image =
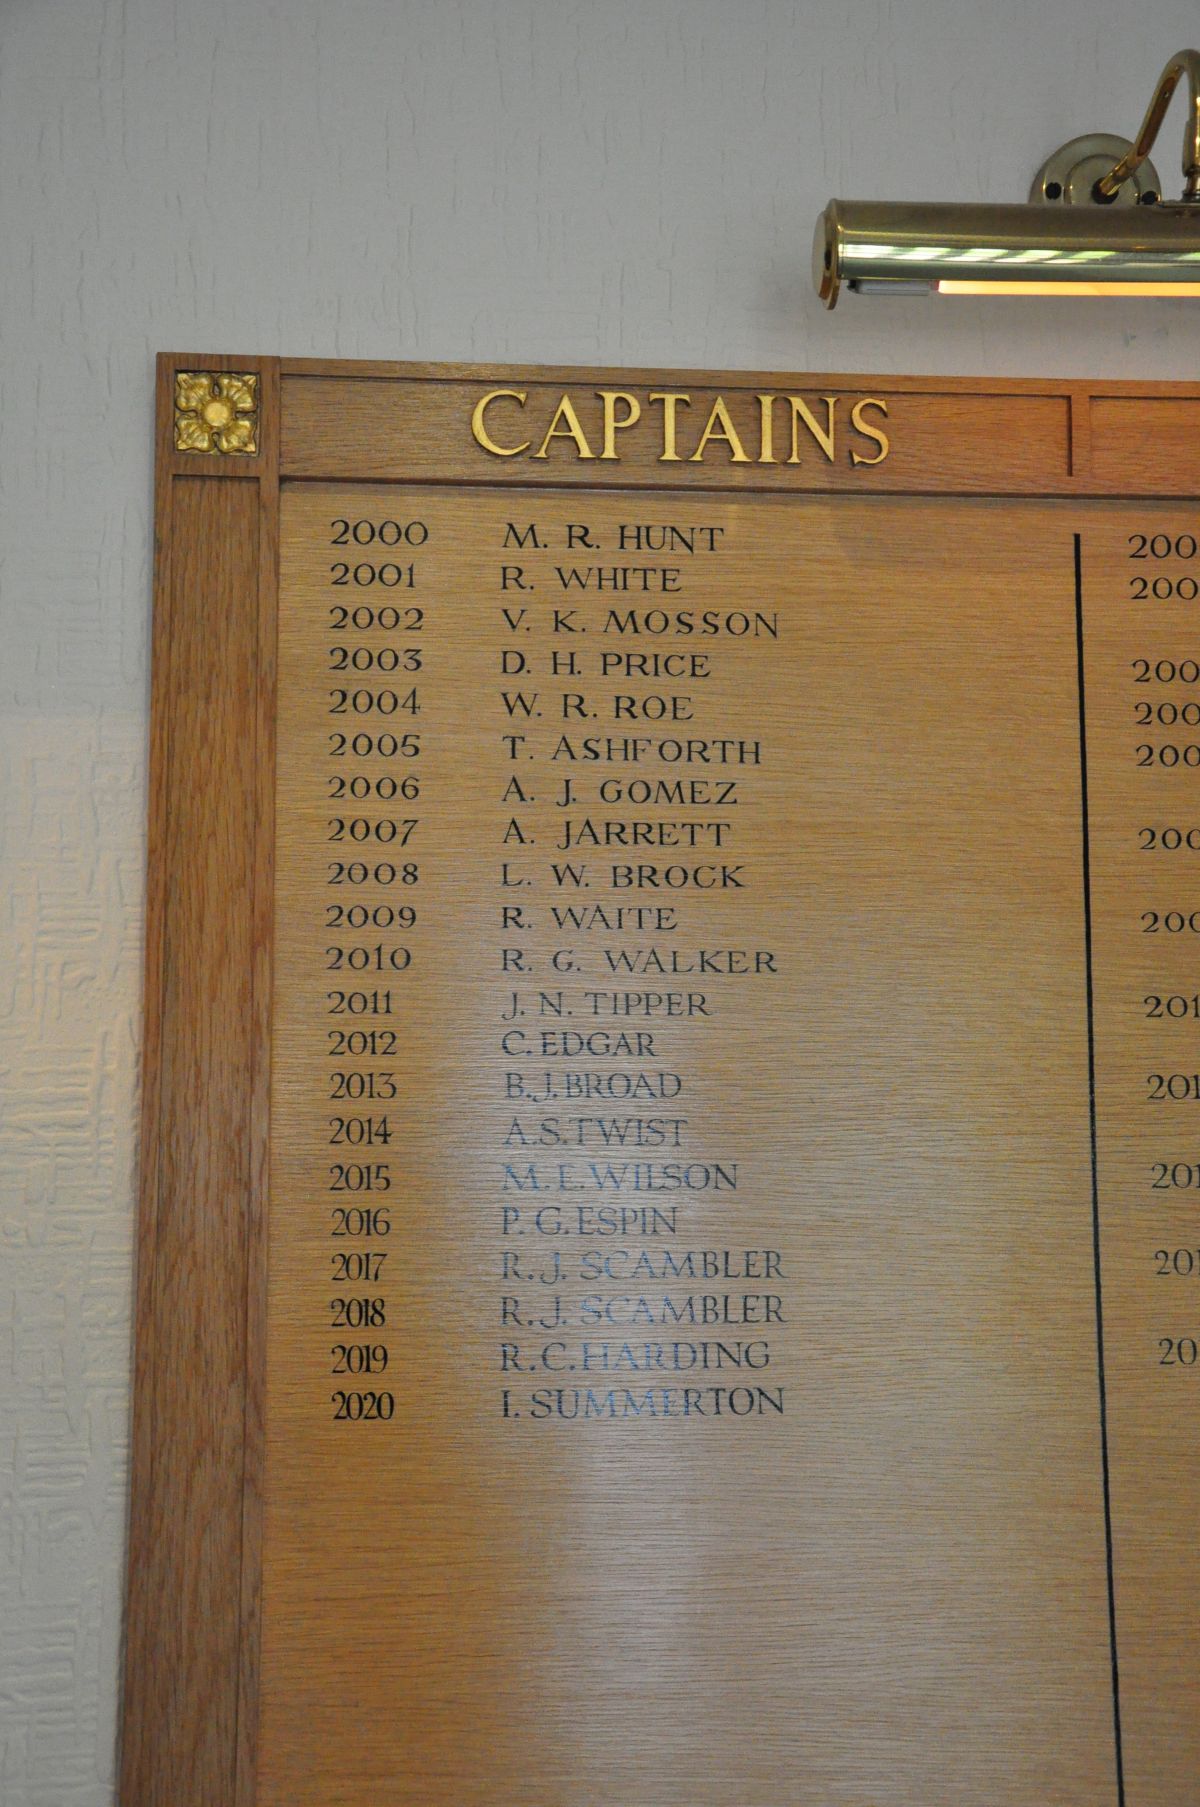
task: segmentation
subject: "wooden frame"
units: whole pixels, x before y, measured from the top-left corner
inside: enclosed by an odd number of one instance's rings
[[[278,366],[273,360],[159,360],[155,596],[141,1188],[122,1797],[132,1801],[240,1799],[232,1778],[252,1775],[260,1458],[269,1043],[273,686],[278,496]],[[174,449],[174,372],[177,367],[258,372],[264,428],[257,456],[202,459]]]
[[[481,385],[546,392],[660,385],[662,372],[345,363],[164,354],[158,364],[155,606],[143,1112],[122,1792],[123,1807],[254,1807],[262,1463],[271,972],[274,670],[280,481],[399,480],[658,486],[662,477],[650,451],[611,465],[487,461],[465,436],[462,401]],[[921,473],[900,453],[867,484],[847,468],[680,467],[671,477],[708,488],[1049,496],[1194,496],[1200,488],[1200,385],[872,377],[895,423],[921,410],[935,425],[920,441]],[[254,373],[259,381],[259,436],[254,452],[200,455],[174,446],[175,381],[178,371]],[[670,375],[671,383],[727,392],[863,390],[862,377],[785,378],[734,372]],[[997,438],[980,434],[979,412],[995,412]],[[1021,421],[1032,417],[1052,432],[1025,433]]]

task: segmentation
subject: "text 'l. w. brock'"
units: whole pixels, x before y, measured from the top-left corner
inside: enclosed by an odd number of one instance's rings
[[[809,396],[780,392],[695,393],[677,389],[611,389],[544,391],[504,387],[488,389],[477,397],[470,416],[473,440],[491,457],[581,461],[619,461],[632,453],[660,464],[719,462],[741,465],[845,464],[856,471],[881,464],[889,455],[888,404],[882,397],[829,393]]]

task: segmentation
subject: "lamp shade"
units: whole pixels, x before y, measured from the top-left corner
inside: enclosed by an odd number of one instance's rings
[[[1200,295],[1200,207],[1183,203],[1138,207],[1069,207],[1030,204],[908,203],[831,200],[818,220],[814,242],[814,283],[825,304],[833,308],[843,287],[857,293]]]

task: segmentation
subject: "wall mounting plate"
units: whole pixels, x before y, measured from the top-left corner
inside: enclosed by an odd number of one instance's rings
[[[1161,199],[1161,181],[1153,164],[1147,157],[1129,180],[1123,184],[1111,203],[1096,203],[1093,191],[1096,182],[1109,173],[1132,148],[1131,141],[1118,135],[1102,133],[1081,135],[1067,142],[1046,159],[1033,180],[1028,200],[1035,203],[1060,203],[1125,206],[1154,204]]]

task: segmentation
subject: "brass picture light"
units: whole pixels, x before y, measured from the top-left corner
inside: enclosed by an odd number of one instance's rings
[[[1091,134],[1071,139],[1041,165],[1026,204],[873,202],[831,200],[818,221],[814,243],[814,282],[826,306],[833,308],[843,287],[860,294],[899,294],[1200,296],[1200,52],[1184,49],[1166,64],[1135,142],[1111,134]],[[1166,201],[1149,155],[1177,85],[1187,77],[1188,105],[1182,160],[1184,187],[1179,201]]]

